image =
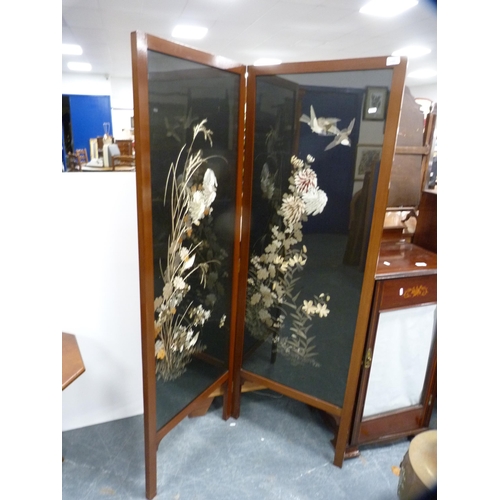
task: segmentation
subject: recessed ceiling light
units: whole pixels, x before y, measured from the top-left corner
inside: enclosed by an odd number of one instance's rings
[[[68,62],[67,66],[68,66],[69,69],[76,71],[91,71],[92,68],[90,63],[80,62]]]
[[[408,77],[410,77],[422,79],[429,78],[433,77],[437,75],[437,71],[430,69],[420,69],[408,74]]]
[[[259,66],[274,65],[278,65],[282,63],[283,62],[279,59],[271,58],[260,58],[254,62],[254,66]]]
[[[207,28],[199,26],[177,25],[172,32],[172,36],[176,38],[193,39],[201,39],[207,34],[208,30]]]
[[[418,4],[418,0],[371,0],[360,9],[360,13],[383,17],[391,17],[399,14]]]
[[[395,51],[390,55],[395,56],[404,56],[413,58],[422,56],[430,53],[432,50],[425,47],[419,46],[409,46]]]
[[[63,43],[62,46],[62,54],[69,55],[80,55],[83,53],[82,48],[81,46],[74,44],[67,44]]]

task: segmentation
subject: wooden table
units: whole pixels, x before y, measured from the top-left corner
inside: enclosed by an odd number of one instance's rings
[[[62,391],[73,382],[86,370],[83,362],[75,335],[66,333],[62,333]]]

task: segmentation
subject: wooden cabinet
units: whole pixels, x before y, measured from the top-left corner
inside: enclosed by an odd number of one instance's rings
[[[411,243],[403,242],[385,242],[381,247],[377,269],[375,290],[370,320],[350,441],[347,456],[356,456],[359,445],[390,440],[416,434],[428,428],[436,393],[436,369],[437,365],[436,340],[437,286],[437,254]]]

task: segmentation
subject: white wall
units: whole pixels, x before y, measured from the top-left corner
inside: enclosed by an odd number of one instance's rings
[[[137,212],[135,194],[135,172],[80,173],[62,173],[61,213],[61,238],[60,261],[62,300],[60,311],[63,332],[76,334],[86,371],[62,393],[62,429],[67,430],[141,414],[143,410],[139,280],[138,257]]]

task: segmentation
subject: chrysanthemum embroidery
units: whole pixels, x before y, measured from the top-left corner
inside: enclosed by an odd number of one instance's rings
[[[308,192],[312,188],[317,188],[317,176],[315,172],[310,168],[306,168],[297,172],[294,179],[297,193],[301,195]]]
[[[288,194],[284,194],[281,207],[281,212],[286,222],[290,224],[300,221],[302,216],[305,212],[305,204],[301,197],[294,195]]]
[[[260,339],[271,341],[277,350],[295,362],[304,362],[319,366],[314,358],[317,354],[312,341],[314,337],[308,337],[309,323],[313,316],[326,317],[329,312],[325,303],[330,298],[323,293],[300,304],[299,298],[300,292],[295,292],[294,288],[299,280],[297,273],[303,269],[307,262],[307,249],[305,245],[297,249],[297,244],[303,242],[302,226],[307,220],[308,216],[322,213],[328,200],[326,193],[318,187],[317,175],[311,167],[315,159],[308,154],[306,162],[294,156],[291,158],[292,170],[289,180],[289,190],[281,195],[276,189],[272,191],[273,199],[266,183],[270,178],[268,164],[264,165],[261,183],[264,198],[269,198],[275,210],[276,215],[281,218],[281,222],[271,224],[268,238],[262,255],[253,254],[250,260],[246,322],[252,335]],[[287,314],[291,317],[290,335],[283,334]]]

